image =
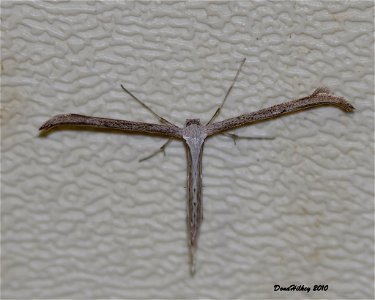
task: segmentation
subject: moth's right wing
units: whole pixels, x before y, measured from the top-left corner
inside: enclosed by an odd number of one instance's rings
[[[352,112],[354,108],[346,99],[332,94],[328,88],[323,87],[317,89],[309,96],[287,102],[246,114],[233,118],[227,119],[223,121],[214,123],[207,125],[206,132],[208,136],[212,135],[241,126],[248,125],[252,123],[270,119],[285,114],[307,109],[326,105],[335,106],[347,112]]]

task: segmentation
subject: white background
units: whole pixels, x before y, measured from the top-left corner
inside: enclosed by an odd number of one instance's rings
[[[373,251],[373,64],[373,2],[190,2],[24,2],[2,1],[2,88],[1,92],[2,108],[2,298],[198,298],[374,298]],[[191,278],[189,271],[185,225],[186,179],[185,151],[181,142],[175,141],[166,149],[166,157],[160,155],[142,163],[137,161],[160,147],[166,139],[149,136],[67,128],[39,137],[37,128],[52,115],[69,112],[147,122],[158,122],[155,118],[120,89],[121,82],[156,111],[179,126],[183,126],[186,118],[199,118],[204,122],[208,121],[225,94],[243,57],[248,60],[220,116],[220,120],[310,94],[318,86],[328,86],[338,95],[346,97],[358,110],[349,115],[336,108],[325,107],[295,114],[236,130],[238,134],[249,136],[274,136],[274,140],[255,141],[243,139],[235,145],[228,137],[218,136],[207,140],[203,160],[204,200],[204,220],[198,248],[197,274]],[[282,286],[326,284],[330,288],[325,292],[273,292],[275,283]]]

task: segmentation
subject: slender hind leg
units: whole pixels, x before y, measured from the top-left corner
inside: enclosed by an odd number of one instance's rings
[[[163,153],[165,157],[165,148],[171,143],[172,139],[168,139],[168,141],[163,144],[159,149],[150,155],[147,156],[139,160],[138,162],[141,162],[149,159],[155,156],[160,153]]]
[[[272,140],[276,138],[274,137],[254,137],[244,136],[240,136],[236,134],[230,133],[221,133],[224,135],[233,139],[234,145],[236,145],[237,140],[245,139],[250,140]]]

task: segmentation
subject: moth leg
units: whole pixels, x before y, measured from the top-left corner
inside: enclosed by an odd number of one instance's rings
[[[243,139],[252,140],[272,140],[276,138],[274,137],[254,137],[244,136],[240,136],[236,134],[230,133],[221,133],[224,135],[233,139],[234,145],[236,145],[237,140]]]
[[[139,160],[138,162],[142,162],[151,158],[162,152],[164,155],[165,157],[165,148],[171,143],[172,139],[170,139],[172,138],[168,139],[168,141],[163,144],[159,149],[150,155],[147,156]]]

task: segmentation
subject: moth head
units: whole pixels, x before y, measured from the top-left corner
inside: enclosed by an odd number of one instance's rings
[[[200,120],[201,119],[187,119],[185,123],[185,127],[187,127],[191,125],[201,125]]]

